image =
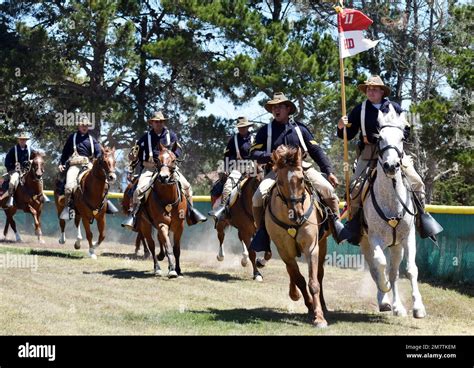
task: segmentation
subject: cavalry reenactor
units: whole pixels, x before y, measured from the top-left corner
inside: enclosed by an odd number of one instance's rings
[[[339,200],[334,189],[338,184],[338,180],[334,174],[333,168],[328,158],[311,133],[305,125],[293,119],[296,109],[295,104],[286,98],[283,93],[275,93],[272,99],[265,104],[265,109],[273,115],[273,119],[268,125],[261,128],[257,133],[254,143],[251,148],[251,157],[260,164],[269,164],[271,160],[271,154],[277,147],[283,144],[295,147],[300,147],[304,153],[305,158],[307,154],[320,166],[321,172],[317,171],[309,162],[303,161],[303,168],[305,176],[311,183],[313,187],[320,195],[322,200],[331,212],[329,220],[335,240],[339,243],[339,237],[343,227],[339,219]],[[260,184],[253,197],[253,215],[258,230],[252,242],[252,248],[257,251],[270,251],[270,240],[264,225],[264,218],[265,214],[264,201],[275,182],[276,174],[271,170]],[[327,174],[327,180],[321,173]]]
[[[253,137],[249,130],[254,124],[248,121],[247,117],[238,117],[236,127],[239,130],[229,140],[224,155],[224,165],[226,169],[226,172],[230,171],[224,183],[222,192],[221,205],[214,210],[209,212],[209,215],[214,217],[216,222],[225,217],[228,209],[228,201],[233,188],[239,183],[242,178],[243,174],[248,174],[247,170],[251,169],[250,153]]]
[[[9,150],[5,158],[5,166],[7,170],[9,181],[8,186],[8,191],[6,194],[8,195],[8,199],[6,203],[6,207],[12,207],[14,204],[14,194],[20,182],[20,177],[22,170],[29,162],[32,154],[31,147],[27,143],[29,137],[24,134],[20,134],[16,137],[19,142],[13,147]]]
[[[337,134],[342,140],[344,125],[346,126],[348,140],[352,140],[359,132],[358,153],[357,163],[351,181],[352,185],[350,207],[352,218],[344,225],[343,238],[354,244],[359,244],[362,221],[362,205],[361,184],[366,180],[361,180],[362,176],[366,176],[369,170],[376,167],[378,158],[378,137],[379,129],[378,116],[379,112],[388,113],[391,105],[398,115],[402,113],[402,109],[399,104],[389,100],[390,88],[385,86],[380,76],[372,76],[357,88],[365,94],[367,99],[352,110],[348,117],[344,116],[338,121]],[[414,168],[413,161],[410,156],[403,154],[401,165],[401,170],[411,187],[411,191],[416,195],[420,205],[420,214],[424,212],[425,202],[425,186],[420,176]],[[435,228],[432,217],[422,217],[426,221],[421,221],[424,231],[429,233],[428,237],[434,235],[431,230]],[[404,131],[404,140],[408,139],[410,131],[408,121]]]
[[[141,203],[144,198],[146,191],[150,188],[156,167],[155,160],[159,154],[160,144],[173,152],[178,159],[182,155],[182,151],[176,135],[172,130],[165,126],[167,119],[162,112],[156,112],[153,117],[149,119],[148,123],[151,127],[148,132],[143,135],[132,149],[129,156],[130,164],[129,170],[133,171],[137,165],[140,165],[140,173],[135,191],[133,192],[132,205],[129,211],[129,216],[121,225],[130,229],[134,229],[136,225],[136,215],[140,209]],[[193,225],[207,220],[208,219],[193,207],[192,190],[191,186],[182,173],[176,168],[173,173],[175,180],[179,182],[181,190],[183,191],[188,201],[188,215]]]
[[[79,174],[84,170],[92,168],[92,159],[101,157],[101,147],[98,141],[89,132],[89,128],[93,125],[87,117],[83,117],[76,122],[78,127],[76,132],[70,134],[63,149],[58,169],[61,173],[66,172],[66,180],[64,192],[64,208],[60,215],[60,219],[67,220],[74,218],[75,214],[72,205],[72,194],[79,185],[78,180]]]

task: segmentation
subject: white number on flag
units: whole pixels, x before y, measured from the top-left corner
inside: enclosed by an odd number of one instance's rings
[[[352,24],[354,15],[353,13],[349,13],[351,14],[347,14],[345,18],[345,24]]]

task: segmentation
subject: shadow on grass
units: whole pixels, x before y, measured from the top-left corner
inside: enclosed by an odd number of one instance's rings
[[[86,256],[79,252],[58,251],[43,249],[31,249],[26,247],[24,248],[6,248],[0,249],[0,253],[11,253],[16,254],[35,255],[47,257],[67,258],[70,259],[82,259]]]
[[[425,278],[427,279],[420,278],[420,282],[426,283],[434,287],[445,289],[454,290],[459,293],[470,297],[474,297],[474,284],[456,282],[454,281],[446,281],[438,280],[431,278]]]
[[[229,322],[241,324],[254,324],[264,322],[272,322],[289,324],[295,326],[300,325],[303,323],[309,323],[309,317],[305,314],[292,314],[279,310],[264,308],[257,308],[247,309],[241,308],[221,310],[219,309],[210,308],[206,310],[193,310],[188,312],[194,314],[207,316],[212,321]]]
[[[83,274],[100,274],[113,277],[119,279],[132,279],[137,278],[141,279],[158,277],[153,273],[149,271],[139,271],[131,269],[125,269],[115,269],[107,270],[100,272],[92,272],[84,271]]]
[[[101,256],[116,258],[123,259],[143,260],[152,260],[151,257],[147,258],[146,258],[142,255],[137,255],[134,253],[123,253],[107,252],[103,252],[105,253],[101,253]]]
[[[391,312],[382,312],[375,314],[366,313],[362,312],[357,312],[343,311],[340,310],[336,311],[330,311],[324,315],[330,325],[337,325],[337,323],[342,323],[346,322],[351,323],[374,323],[388,325],[393,325],[393,321],[386,317],[391,316]],[[414,329],[420,329],[415,326],[406,326],[407,328]]]
[[[183,273],[185,277],[200,278],[202,278],[213,281],[225,282],[232,281],[244,281],[247,279],[243,279],[226,273],[224,274],[217,273],[206,271],[201,271],[185,272],[185,270],[184,269]]]

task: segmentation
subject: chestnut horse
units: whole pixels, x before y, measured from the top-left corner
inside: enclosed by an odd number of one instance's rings
[[[182,276],[180,265],[180,242],[184,227],[187,211],[187,201],[185,197],[182,193],[178,181],[174,179],[173,173],[176,169],[176,157],[172,151],[160,144],[160,152],[156,164],[156,170],[152,178],[152,187],[151,191],[144,201],[137,215],[137,224],[139,232],[141,232],[145,238],[152,256],[154,264],[154,271],[156,275],[161,275],[161,271],[158,260],[163,260],[165,255],[168,257],[168,277],[171,278]],[[155,243],[152,237],[152,226],[157,229],[157,236],[160,246],[160,254],[156,257],[155,250]],[[171,244],[170,235],[170,230],[173,234],[173,245]]]
[[[123,195],[123,199],[121,204],[122,206],[122,210],[123,214],[128,215],[133,196],[132,191],[133,187],[135,186],[138,181],[138,178],[136,178],[129,183],[124,191]],[[135,241],[135,256],[138,256],[138,252],[142,243],[144,252],[144,257],[147,258],[150,256],[150,253],[144,237],[138,229],[139,228],[138,223],[141,219],[137,217],[137,227],[132,230],[138,232]]]
[[[256,252],[250,248],[251,239],[255,234],[256,230],[252,212],[252,197],[263,178],[263,170],[259,167],[255,175],[248,177],[245,183],[243,183],[239,196],[235,203],[230,208],[228,217],[217,222],[216,226],[219,242],[219,252],[217,256],[218,261],[223,261],[225,256],[224,247],[225,229],[230,225],[237,229],[239,239],[242,245],[242,255],[241,264],[244,268],[250,259],[253,270],[253,279],[257,281],[263,281],[263,276],[257,267],[259,262],[256,258]],[[266,252],[265,259],[268,260],[271,258],[271,252]]]
[[[110,183],[116,180],[115,167],[115,148],[101,147],[102,157],[94,159],[92,168],[83,175],[80,181],[78,188],[74,191],[72,196],[73,206],[75,210],[75,224],[78,231],[78,235],[74,245],[75,249],[80,249],[82,237],[80,231],[80,222],[81,218],[89,245],[89,255],[92,259],[96,259],[95,249],[100,245],[105,238],[105,234],[107,199],[107,195]],[[57,192],[55,192],[55,200],[57,208],[58,218],[64,207],[64,198],[61,198]],[[99,233],[98,241],[92,242],[93,235],[90,226],[96,219]],[[61,236],[60,243],[64,243],[65,239],[64,234],[65,221],[60,219]]]
[[[321,213],[315,203],[314,194],[309,191],[305,185],[302,163],[302,149],[281,145],[272,154],[273,169],[276,173],[276,182],[271,194],[270,201],[265,213],[265,224],[270,237],[276,245],[279,255],[285,264],[290,277],[289,294],[290,298],[295,301],[300,299],[302,293],[313,325],[320,328],[328,326],[322,310],[326,310],[322,288],[322,284],[324,273],[324,264],[327,248],[327,238],[329,231],[318,241],[318,236],[320,231],[319,226],[323,222]],[[309,281],[309,294],[304,276],[300,272],[296,258],[303,253],[308,263]]]
[[[43,191],[43,181],[42,177],[44,173],[44,154],[39,152],[33,152],[27,168],[24,172],[23,176],[24,184],[19,184],[14,194],[14,206],[9,208],[5,207],[6,198],[0,201],[0,207],[4,208],[6,216],[6,222],[4,230],[4,236],[6,236],[10,225],[15,234],[17,242],[21,242],[21,238],[16,228],[16,224],[13,218],[18,208],[26,213],[31,213],[34,219],[35,233],[37,235],[39,243],[43,243],[40,218],[44,202]]]

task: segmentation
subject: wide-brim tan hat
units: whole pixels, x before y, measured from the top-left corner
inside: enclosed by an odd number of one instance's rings
[[[164,121],[168,120],[163,114],[161,111],[157,111],[159,112],[155,112],[153,116],[148,120],[149,125],[150,124],[154,121]]]
[[[21,133],[17,135],[16,138],[18,139],[22,139],[29,140],[30,138],[29,136],[23,133]]]
[[[264,107],[267,111],[271,113],[272,111],[272,106],[280,104],[284,104],[288,106],[290,110],[289,114],[291,115],[295,113],[296,111],[296,107],[294,103],[287,99],[283,93],[282,92],[278,92],[273,95],[273,99],[268,101],[265,105]]]
[[[236,128],[242,128],[252,126],[254,125],[254,123],[247,121],[249,120],[245,117],[238,117],[237,122]]]
[[[365,95],[368,86],[373,86],[382,88],[384,92],[384,96],[382,97],[387,97],[389,96],[391,91],[389,87],[385,86],[382,80],[379,76],[375,75],[376,76],[371,76],[369,79],[364,82],[364,84],[358,85],[358,89],[364,93]]]

